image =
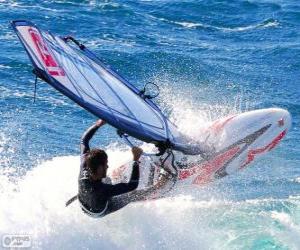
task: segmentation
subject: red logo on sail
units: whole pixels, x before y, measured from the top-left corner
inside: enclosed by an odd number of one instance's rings
[[[32,28],[29,28],[28,31],[34,43],[39,54],[47,69],[48,73],[52,76],[65,76],[65,72],[64,71],[59,65],[51,54],[46,44],[43,40],[41,36],[37,30]]]

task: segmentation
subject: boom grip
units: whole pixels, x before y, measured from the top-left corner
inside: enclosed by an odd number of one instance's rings
[[[132,148],[132,147],[136,147],[135,146],[128,138],[128,135],[123,133],[119,131],[117,132],[118,134],[124,141],[128,146]],[[159,154],[155,153],[147,153],[143,152],[142,155],[145,156],[156,156]]]

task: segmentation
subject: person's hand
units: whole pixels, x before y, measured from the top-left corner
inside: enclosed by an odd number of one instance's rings
[[[140,158],[143,152],[143,150],[141,148],[137,147],[133,147],[132,149],[133,159],[134,161],[138,161]]]
[[[96,121],[96,125],[99,127],[103,126],[103,125],[107,123],[103,120],[100,119]]]

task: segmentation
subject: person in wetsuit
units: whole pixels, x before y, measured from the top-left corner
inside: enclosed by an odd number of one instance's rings
[[[123,199],[119,195],[133,191],[138,187],[139,179],[139,160],[143,151],[137,147],[132,148],[133,160],[133,165],[131,177],[128,183],[121,183],[114,185],[110,183],[105,183],[105,181],[108,165],[108,158],[106,152],[101,149],[90,149],[89,142],[98,129],[106,123],[102,120],[98,120],[96,123],[86,130],[81,139],[80,152],[81,150],[81,161],[79,179],[79,186],[78,199],[81,207],[84,212],[93,217],[101,217],[116,211],[128,204],[130,202],[122,200]]]

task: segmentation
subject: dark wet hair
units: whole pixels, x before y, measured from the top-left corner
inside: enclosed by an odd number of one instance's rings
[[[104,150],[98,149],[92,149],[87,153],[86,160],[86,164],[87,168],[91,171],[92,175],[96,173],[99,166],[107,164],[106,163],[108,158],[106,153]]]

